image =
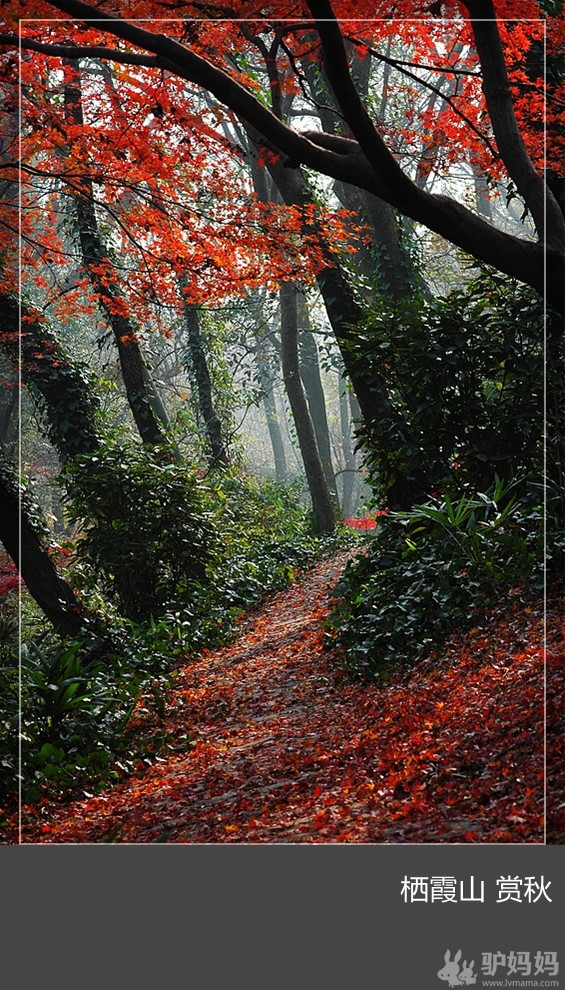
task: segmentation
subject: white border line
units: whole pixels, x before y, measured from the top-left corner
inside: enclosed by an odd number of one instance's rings
[[[543,735],[544,811],[543,838],[541,842],[515,844],[530,846],[547,845],[547,349],[547,198],[544,204],[543,317],[544,327],[543,345],[544,351],[543,417],[543,572],[543,596],[542,645],[544,670],[543,681]],[[21,53],[22,24],[53,24],[74,25],[78,23],[88,23],[93,30],[117,19],[131,24],[204,23],[265,23],[266,18],[137,18],[109,17],[94,20],[75,18],[19,18],[18,32]],[[21,656],[21,604],[22,592],[20,583],[19,592],[18,619],[20,635],[18,694],[19,704],[18,735],[18,828],[19,844],[22,844],[22,765],[21,708],[22,675]],[[467,18],[397,18],[372,17],[368,18],[337,18],[347,24],[380,23],[392,25],[396,22],[403,24],[444,23],[465,25]],[[547,17],[537,18],[497,18],[496,23],[543,25],[543,51],[544,77],[547,73]],[[19,173],[19,229],[18,233],[19,255],[19,302],[21,327],[22,236],[21,173]],[[19,343],[18,371],[19,405],[18,473],[21,478],[21,404],[22,396],[21,373],[21,333]],[[547,171],[547,90],[544,85],[543,174],[545,179]],[[19,105],[19,155],[21,161],[22,107],[20,98]],[[296,17],[287,19],[288,24],[303,23],[309,19]],[[20,94],[22,83],[21,75],[22,63],[20,56],[19,73]],[[420,846],[444,846],[440,843],[421,843]],[[332,18],[321,18],[325,22],[333,22]],[[21,555],[21,520],[19,539]],[[464,843],[451,843],[449,845],[467,845]],[[387,843],[375,843],[371,845],[387,845]],[[500,843],[512,847],[514,843]],[[480,845],[492,845],[487,842]]]

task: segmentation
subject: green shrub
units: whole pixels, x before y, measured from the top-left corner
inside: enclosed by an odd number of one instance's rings
[[[541,470],[546,444],[549,475],[559,474],[565,451],[562,407],[564,376],[562,322],[551,312],[545,313],[542,299],[531,289],[483,269],[466,286],[438,299],[415,295],[400,301],[382,299],[368,315],[367,324],[358,341],[369,367],[376,367],[387,381],[391,412],[381,411],[377,421],[366,423],[362,430],[368,465],[377,493],[390,507],[406,509],[437,491],[471,492],[488,487],[495,472],[506,481]],[[547,418],[544,438],[544,402],[547,395]]]
[[[122,729],[130,714],[137,692],[120,682],[119,672],[88,643],[76,642],[56,643],[49,635],[44,642],[23,643],[21,649],[21,680],[22,698],[21,721],[21,760],[22,794],[25,801],[34,800],[40,795],[47,783],[54,784],[59,791],[71,792],[87,780],[105,775],[118,748]]]
[[[391,409],[362,427],[370,478],[378,502],[396,510],[382,520],[367,552],[348,567],[338,587],[339,598],[328,625],[330,638],[340,649],[345,669],[352,677],[381,678],[395,661],[414,663],[454,629],[467,623],[479,601],[482,607],[522,580],[542,581],[541,565],[563,566],[565,557],[563,475],[565,436],[563,417],[565,366],[561,322],[534,291],[481,267],[468,285],[440,299],[413,296],[401,301],[379,300],[358,339],[369,366],[377,369],[387,382]]]
[[[221,475],[212,481],[214,503],[217,507],[218,523],[222,533],[222,548],[229,555],[233,546],[257,546],[269,542],[274,545],[303,536],[311,535],[313,531],[310,516],[301,503],[301,483],[284,484],[269,478],[257,478],[238,471]]]
[[[208,568],[216,548],[216,539],[211,512],[207,503],[208,495],[193,469],[170,461],[166,453],[157,448],[131,444],[108,444],[94,454],[83,455],[72,460],[65,469],[64,480],[70,496],[68,519],[83,528],[76,545],[79,556],[87,560],[110,594],[117,598],[123,614],[134,620],[145,619],[164,610],[171,599],[189,593],[192,583],[206,581]]]
[[[19,714],[18,627],[18,592],[10,592],[4,596],[0,610],[0,800],[6,792],[17,791]]]
[[[299,571],[334,549],[356,539],[350,531],[341,530],[330,536],[320,536],[315,533],[311,513],[301,503],[301,482],[286,485],[270,479],[251,478],[240,473],[226,478],[222,481],[221,490],[215,489],[214,497],[222,500],[218,517],[218,528],[222,535],[222,552],[214,567],[215,601],[220,601],[236,612],[247,609],[260,602],[266,595],[282,589],[294,580]]]
[[[13,804],[20,788],[24,803],[33,802],[45,794],[71,795],[83,788],[95,789],[117,779],[118,772],[127,772],[155,746],[155,723],[162,719],[167,691],[170,685],[172,656],[157,627],[150,638],[132,624],[123,623],[121,630],[113,629],[117,645],[112,649],[107,642],[85,636],[81,641],[61,640],[49,627],[34,640],[23,641],[18,652],[17,634],[3,641],[0,653],[0,761],[3,771],[0,780],[0,799]],[[128,728],[133,709],[142,710],[153,725],[149,739]]]
[[[456,498],[433,499],[409,512],[393,513],[383,519],[366,552],[347,567],[335,591],[338,600],[327,623],[330,644],[337,647],[344,670],[350,677],[370,680],[383,678],[394,663],[415,664],[450,633],[472,621],[473,612],[479,600],[482,607],[519,582],[530,579],[543,585],[543,505],[536,502],[536,489],[530,486],[529,497],[515,498],[510,486],[497,479],[490,492]]]

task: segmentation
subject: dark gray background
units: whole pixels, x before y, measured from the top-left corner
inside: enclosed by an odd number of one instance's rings
[[[235,987],[247,990],[359,990],[367,988],[438,990],[449,985],[436,977],[447,949],[475,962],[476,987],[483,987],[482,952],[555,951],[562,967],[565,963],[563,892],[565,877],[565,846],[434,845],[250,846],[236,844],[223,846],[47,846],[0,847],[2,890],[0,986],[32,988],[54,985],[58,988],[136,988],[218,990]],[[469,876],[485,881],[485,903],[404,903],[400,893],[403,876],[453,876],[468,883]],[[553,902],[496,903],[499,876],[544,877]],[[565,988],[565,975],[555,977]]]

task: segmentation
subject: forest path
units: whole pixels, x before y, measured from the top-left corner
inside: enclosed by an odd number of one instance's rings
[[[236,641],[179,667],[167,704],[164,729],[181,750],[158,759],[142,773],[95,797],[43,808],[39,815],[23,815],[22,843],[116,843],[491,842],[542,842],[543,838],[543,662],[539,611],[517,607],[515,621],[492,618],[496,653],[486,625],[465,637],[455,637],[440,656],[425,662],[409,677],[398,672],[384,687],[345,683],[338,678],[331,651],[325,650],[322,624],[331,607],[330,590],[351,555],[350,550],[323,561],[245,620]]]

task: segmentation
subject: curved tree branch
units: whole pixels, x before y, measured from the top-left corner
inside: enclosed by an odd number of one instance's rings
[[[565,227],[559,207],[529,158],[515,119],[502,47],[495,21],[474,20],[473,25],[484,77],[484,86],[489,114],[494,113],[493,128],[503,160],[532,213],[539,235],[536,280],[522,274],[517,277],[543,293],[546,288],[543,259],[547,259],[547,298],[562,311],[565,305],[563,285],[565,281]],[[358,93],[350,73],[344,41],[329,0],[307,0],[322,44],[325,70],[337,100],[363,153],[386,187],[388,195],[380,195],[412,217],[500,269],[510,272],[501,262],[487,259],[487,252],[493,257],[492,248],[495,238],[482,244],[479,236],[472,248],[462,243],[473,228],[479,233],[469,216],[464,217],[468,227],[463,237],[445,232],[444,222],[450,216],[457,223],[452,207],[454,201],[447,197],[434,196],[420,189],[402,170],[373,123]],[[491,0],[470,0],[466,4],[470,14],[493,10]],[[551,237],[543,250],[545,206],[551,211]],[[440,221],[432,216],[439,208],[444,214]],[[458,207],[459,222],[463,219]]]
[[[357,140],[336,143],[336,138],[320,132],[297,133],[283,123],[250,92],[227,73],[173,39],[146,30],[78,0],[48,0],[50,6],[81,21],[95,24],[109,33],[156,55],[154,65],[206,89],[261,133],[266,144],[286,156],[286,167],[302,165],[367,190],[477,258],[543,293],[545,286],[545,264],[547,268],[547,293],[549,302],[564,311],[565,245],[558,235],[551,239],[545,252],[542,244],[498,230],[454,199],[420,190],[403,172],[372,123],[349,76],[342,37],[328,0],[313,0],[317,25],[326,55],[326,69],[348,123]]]
[[[546,212],[547,210],[547,239],[560,244],[565,241],[565,222],[558,204],[542,178],[535,169],[529,156],[516,121],[505,59],[492,0],[463,0],[469,13],[483,76],[483,90],[493,130],[500,153],[510,176],[531,212],[540,240],[544,237]]]

